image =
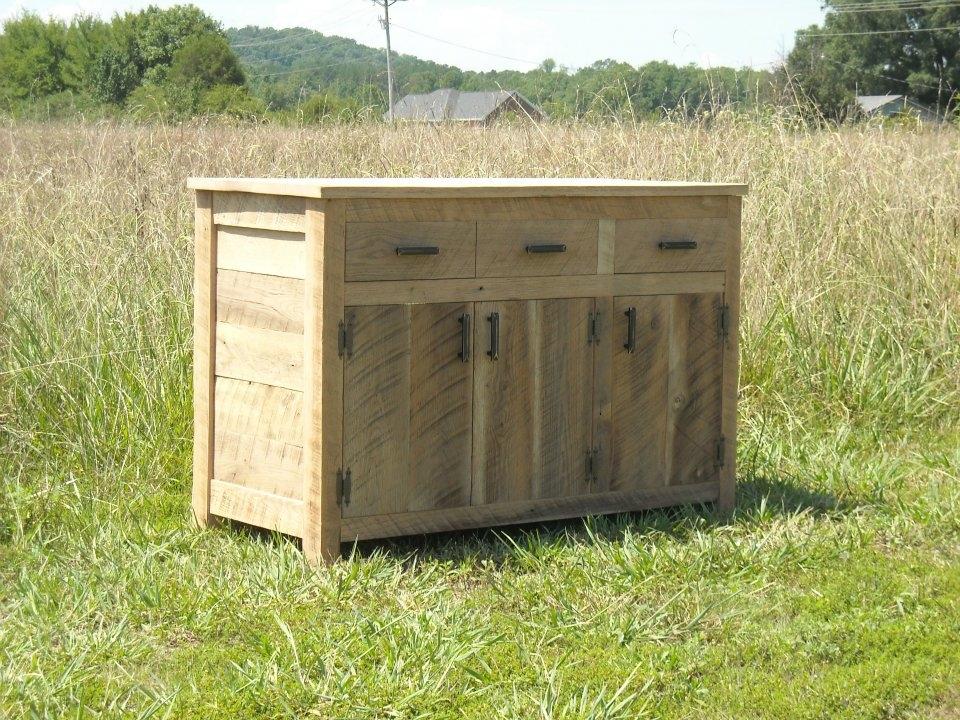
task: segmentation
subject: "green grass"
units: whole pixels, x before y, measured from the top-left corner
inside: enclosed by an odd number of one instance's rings
[[[0,135],[0,475],[0,717],[286,718],[954,718],[960,715],[960,148],[957,132],[864,129],[806,132],[781,121],[720,117],[711,126],[664,125],[422,130],[363,126],[301,131],[266,128],[12,125]],[[718,517],[710,506],[360,545],[332,569],[310,569],[289,539],[230,528],[198,532],[189,524],[191,211],[183,180],[189,174],[603,175],[697,179],[748,178],[752,189],[745,206],[743,362],[738,506],[733,518]]]

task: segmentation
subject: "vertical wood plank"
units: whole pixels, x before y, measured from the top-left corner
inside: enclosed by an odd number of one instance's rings
[[[613,361],[616,343],[623,344],[622,315],[618,317],[614,309],[614,298],[611,296],[597,297],[594,302],[595,312],[600,312],[600,338],[594,349],[593,390],[592,448],[595,453],[593,492],[603,492],[611,490],[613,450],[613,425],[615,421],[614,398]],[[617,394],[620,390],[618,385]]]
[[[722,399],[722,432],[725,442],[724,464],[720,470],[719,480],[720,484],[718,507],[722,512],[729,513],[735,506],[736,474],[737,415],[739,367],[740,262],[741,246],[741,222],[742,200],[741,196],[729,196],[728,201],[727,234],[727,253],[726,257],[724,302],[729,306],[729,333],[723,346]]]
[[[197,190],[195,208],[195,274],[194,297],[194,437],[192,507],[196,523],[203,528],[211,523],[210,506],[210,483],[213,477],[214,431],[214,397],[216,298],[216,256],[215,229],[213,221],[212,192]]]
[[[597,275],[612,274],[614,270],[615,246],[616,219],[611,218],[602,218],[599,220],[598,239],[598,260]]]
[[[613,405],[613,451],[610,490],[631,491],[666,486],[668,456],[667,447],[668,334],[670,330],[671,300],[670,296],[634,296],[616,298],[614,312],[615,333],[612,343],[614,396]],[[633,353],[625,348],[628,320],[626,313],[629,308],[636,309],[636,341]]]
[[[315,563],[333,563],[340,555],[341,512],[337,502],[336,476],[342,465],[343,365],[338,353],[338,325],[343,316],[345,223],[342,201],[306,199],[305,235],[307,246],[307,262],[305,288],[304,439],[304,500],[303,549],[308,560]]]

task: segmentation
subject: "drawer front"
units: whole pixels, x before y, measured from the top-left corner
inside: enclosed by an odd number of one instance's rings
[[[477,231],[477,277],[499,277],[597,274],[598,264],[598,220],[532,220],[528,221],[479,221]]]
[[[476,225],[472,222],[351,222],[346,224],[345,281],[360,281],[451,278],[471,278],[475,276],[476,245]]]
[[[617,220],[615,227],[614,272],[619,273],[706,271],[722,271],[725,266],[726,243],[725,239],[726,219],[649,219]]]

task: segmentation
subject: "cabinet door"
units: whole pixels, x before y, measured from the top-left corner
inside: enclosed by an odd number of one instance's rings
[[[587,330],[595,302],[590,298],[477,303],[476,310],[476,352],[474,386],[473,505],[585,494],[590,488],[586,457],[591,444],[593,376],[593,347]]]
[[[721,394],[722,348],[718,322],[722,303],[721,294],[682,294],[684,295],[620,297],[614,299],[614,330],[610,345],[612,354],[612,388],[611,449],[609,486],[611,490],[624,491],[717,480],[716,451],[721,429]],[[630,312],[636,317],[632,344],[629,339]]]
[[[472,320],[472,303],[373,306],[348,308],[346,315],[352,330],[352,350],[344,365],[344,463],[351,472],[350,503],[342,505],[343,516],[354,517],[469,505],[471,481],[472,357],[461,358],[465,314]],[[472,331],[464,337],[469,344]]]

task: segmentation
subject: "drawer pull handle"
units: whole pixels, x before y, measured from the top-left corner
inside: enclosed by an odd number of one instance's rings
[[[461,348],[458,356],[464,363],[469,362],[470,356],[470,339],[471,333],[470,329],[471,323],[471,317],[469,313],[465,313],[460,316],[459,320],[461,327]]]
[[[436,255],[440,255],[440,248],[437,246],[398,246],[395,253],[399,256],[415,256]]]
[[[525,246],[526,252],[530,254],[557,253],[565,253],[567,248],[565,244],[529,244]]]
[[[696,240],[677,240],[675,241],[660,241],[658,245],[659,249],[664,250],[682,250],[695,249],[699,246]]]
[[[494,361],[498,360],[499,354],[499,312],[494,312],[489,315],[487,319],[490,324],[490,348],[487,353],[490,358]]]
[[[630,307],[624,313],[628,319],[627,326],[627,340],[624,347],[628,353],[633,353],[636,347],[636,330],[637,312],[635,307]]]

